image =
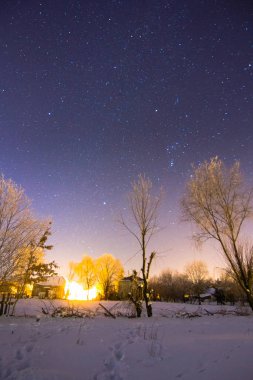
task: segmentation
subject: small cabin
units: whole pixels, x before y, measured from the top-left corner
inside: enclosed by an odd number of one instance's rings
[[[45,281],[34,284],[32,295],[34,297],[44,298],[55,299],[63,299],[65,295],[65,289],[66,281],[64,277],[62,276],[51,276],[53,277],[48,277]]]

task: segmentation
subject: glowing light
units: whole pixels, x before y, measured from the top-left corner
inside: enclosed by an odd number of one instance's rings
[[[94,287],[93,287],[88,290],[83,289],[82,285],[74,281],[68,281],[66,282],[65,291],[65,295],[66,299],[71,300],[92,300],[97,298],[98,296],[98,291],[95,285]]]

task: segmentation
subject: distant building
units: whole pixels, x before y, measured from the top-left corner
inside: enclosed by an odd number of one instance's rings
[[[53,276],[48,278],[43,282],[38,283],[34,285],[32,293],[32,296],[36,296],[40,298],[48,298],[52,299],[56,298],[60,299],[64,298],[65,294],[65,289],[66,281],[64,277],[62,276]]]
[[[0,294],[10,293],[11,294],[16,294],[17,292],[17,284],[13,282],[2,282],[4,283],[0,283]]]
[[[132,275],[127,277],[122,278],[119,282],[118,294],[120,299],[128,299],[129,297],[129,293],[136,292],[138,286],[141,290],[142,293],[143,281],[143,279],[137,276]]]

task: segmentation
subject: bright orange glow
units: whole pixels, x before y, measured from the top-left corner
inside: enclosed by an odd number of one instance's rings
[[[65,292],[66,299],[71,300],[91,300],[96,299],[98,295],[98,291],[96,287],[97,286],[95,286],[88,290],[84,290],[81,284],[78,283],[74,281],[66,281]]]

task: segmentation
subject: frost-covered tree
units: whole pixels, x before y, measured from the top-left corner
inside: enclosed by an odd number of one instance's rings
[[[1,176],[0,179],[0,283],[13,280],[21,268],[27,255],[27,251],[31,248],[32,245],[37,246],[42,237],[45,232],[49,228],[50,222],[37,219],[33,214],[31,210],[31,202],[26,196],[23,189],[17,185],[11,180]]]
[[[18,267],[13,276],[14,280],[18,285],[18,298],[22,297],[25,291],[26,284],[32,285],[41,281],[45,281],[46,278],[57,274],[54,270],[58,267],[54,261],[47,263],[45,261],[45,250],[51,250],[53,246],[47,244],[47,239],[51,234],[50,230],[51,224],[50,222],[47,228],[41,237],[42,238],[30,242],[29,246],[25,247],[22,251],[20,258]]]
[[[140,280],[137,275],[137,271],[135,270],[133,270],[131,281],[130,291],[128,295],[129,297],[129,299],[134,306],[135,308],[136,315],[138,318],[141,317],[142,312],[143,290],[142,282],[140,282]]]
[[[218,243],[231,275],[233,276],[245,294],[250,305],[253,311],[253,249],[252,245],[247,245],[241,240],[242,228],[246,221],[252,216],[253,210],[252,199],[253,193],[252,189],[248,189],[243,180],[240,168],[239,162],[235,162],[231,168],[227,168],[221,160],[216,157],[202,164],[195,168],[192,176],[188,182],[185,194],[182,200],[182,208],[185,221],[193,221],[197,227],[197,231],[194,237],[197,242],[201,242],[212,239]]]

